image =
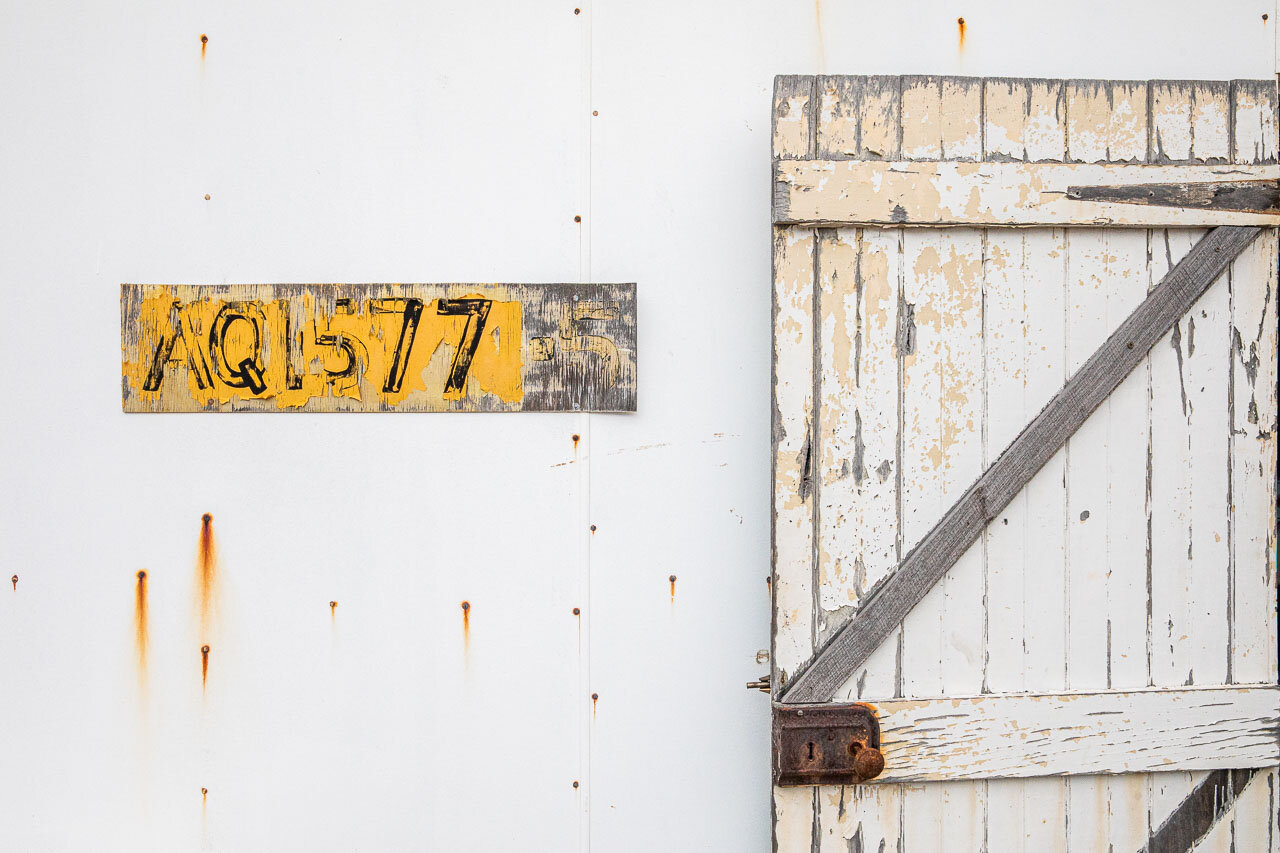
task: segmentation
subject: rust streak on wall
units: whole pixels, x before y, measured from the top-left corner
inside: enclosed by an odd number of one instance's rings
[[[16,592],[16,588],[19,578],[17,574],[14,574],[10,579],[14,589]]]
[[[149,642],[147,581],[147,571],[139,570],[136,575],[134,619],[136,664],[138,669],[139,685],[145,689],[147,677],[147,662]]]
[[[211,514],[204,513],[201,520],[197,565],[197,601],[200,617],[200,638],[203,643],[208,641],[215,610],[215,598],[217,574],[217,556],[212,524],[213,518]]]
[[[464,652],[469,653],[469,641],[470,637],[469,622],[469,616],[471,605],[469,601],[463,600],[460,605],[461,607],[463,618],[464,642]]]
[[[201,646],[202,666],[202,689],[207,688],[207,679],[209,660],[210,646],[207,644]]]
[[[208,40],[207,34],[201,34],[200,38],[201,44],[201,56],[202,60],[205,58]]]
[[[669,576],[670,590],[671,601],[674,602],[675,599],[675,595],[677,576],[673,574]]]
[[[966,20],[962,17],[957,17],[958,37],[958,46],[961,51],[964,49],[966,36]]]

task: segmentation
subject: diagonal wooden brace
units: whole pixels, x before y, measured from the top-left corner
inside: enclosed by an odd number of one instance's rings
[[[778,701],[789,704],[829,701],[931,588],[979,537],[988,523],[1000,513],[1199,298],[1230,263],[1262,230],[1252,226],[1221,226],[1201,239],[1066,384],[892,572],[868,592],[855,615],[826,641],[811,660],[790,680]]]

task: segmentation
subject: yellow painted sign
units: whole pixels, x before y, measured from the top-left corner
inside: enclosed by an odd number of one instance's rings
[[[370,284],[366,285],[122,285],[122,361],[124,410],[134,412],[225,411],[632,411],[635,407],[635,285]]]

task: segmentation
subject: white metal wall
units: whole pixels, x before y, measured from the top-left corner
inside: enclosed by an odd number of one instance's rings
[[[769,104],[774,73],[947,73],[1133,78],[1258,78],[1274,71],[1276,9],[1272,2],[1015,4],[715,2],[569,3],[15,3],[0,7],[0,339],[3,441],[0,575],[20,578],[0,588],[0,850],[768,850],[767,697],[743,689],[768,644]],[[125,416],[119,412],[119,282],[570,280],[638,281],[640,297],[640,412],[633,416],[529,415]],[[222,573],[208,687],[202,694],[193,586],[200,513],[213,512]],[[134,647],[135,571],[149,571],[150,656],[142,681]],[[464,638],[461,601],[472,603]]]

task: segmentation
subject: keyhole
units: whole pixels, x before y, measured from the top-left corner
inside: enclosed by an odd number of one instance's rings
[[[815,757],[815,744],[812,742],[808,742],[808,760],[813,760]]]

